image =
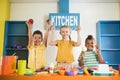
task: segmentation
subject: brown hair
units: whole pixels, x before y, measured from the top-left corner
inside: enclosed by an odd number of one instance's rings
[[[43,37],[42,32],[38,30],[36,30],[35,32],[34,30],[33,36],[36,34],[40,34],[41,36],[42,37]]]

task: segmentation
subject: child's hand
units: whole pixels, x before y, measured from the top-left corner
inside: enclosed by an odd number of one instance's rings
[[[47,30],[51,29],[50,28],[50,20],[47,20],[46,24],[47,23],[46,31]]]
[[[54,22],[51,29],[53,33],[55,30]]]
[[[85,52],[83,50],[81,53],[81,54],[83,60],[85,56]]]
[[[79,24],[78,27],[77,31],[80,32],[81,28]]]
[[[26,21],[26,22],[28,29],[31,29],[33,25],[33,24],[28,21]]]
[[[46,21],[49,26],[51,23],[51,21],[49,19]]]
[[[96,50],[99,54],[100,51],[100,47],[97,45],[95,45]]]

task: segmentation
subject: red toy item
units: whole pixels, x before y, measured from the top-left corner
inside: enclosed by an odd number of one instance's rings
[[[34,20],[33,22],[33,19],[29,19],[28,22],[32,24],[33,24]]]

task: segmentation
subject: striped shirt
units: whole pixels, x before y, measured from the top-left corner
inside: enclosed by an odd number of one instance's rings
[[[97,68],[98,66],[98,61],[97,54],[98,56],[97,52],[93,51],[85,51],[85,56],[83,62],[84,62],[84,66],[87,66],[89,68]],[[78,58],[81,59],[81,56]]]

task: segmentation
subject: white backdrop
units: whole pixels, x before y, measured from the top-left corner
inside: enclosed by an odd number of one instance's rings
[[[70,14],[71,13],[80,13],[80,17],[81,33],[81,45],[80,47],[77,47],[73,49],[75,59],[75,63],[76,65],[77,61],[79,54],[80,56],[81,46],[83,46],[84,46],[84,41],[88,34],[92,34],[96,39],[96,22],[98,22],[100,20],[118,20],[119,18],[119,7],[118,3],[76,3],[70,2],[69,7]],[[34,20],[34,24],[33,31],[38,29],[44,32],[46,18],[47,20],[48,18],[49,13],[57,13],[59,11],[58,8],[58,3],[52,2],[50,3],[11,3],[11,10],[10,19],[13,20],[26,20],[30,18],[33,18]],[[57,55],[57,47],[51,46],[48,45],[46,52],[46,56],[48,63],[54,62],[55,64],[56,53]],[[76,41],[77,38],[76,31],[72,31],[71,37],[73,38],[71,39]],[[56,31],[55,38],[55,40],[61,38],[59,34],[59,31]]]

